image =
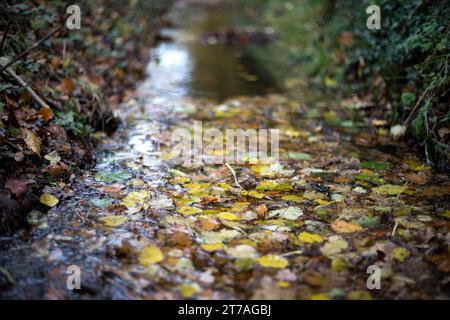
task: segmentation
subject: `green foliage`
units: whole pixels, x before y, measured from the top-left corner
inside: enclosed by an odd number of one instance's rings
[[[332,84],[334,80],[348,84],[351,89],[363,93],[370,92],[374,98],[383,101],[387,96],[392,107],[391,119],[393,124],[402,123],[412,111],[414,104],[420,99],[419,109],[411,115],[411,132],[416,142],[423,150],[429,162],[442,167],[450,164],[449,138],[439,136],[438,130],[449,126],[448,90],[449,86],[448,67],[450,56],[450,47],[448,18],[450,14],[450,1],[412,0],[362,0],[293,0],[287,1],[267,0],[263,1],[243,0],[249,5],[258,9],[264,25],[275,27],[279,40],[275,45],[281,57],[289,67],[283,69],[292,74],[295,66],[310,75],[318,78],[325,84]],[[364,9],[373,3],[381,7],[381,30],[369,30],[366,26],[367,15]]]

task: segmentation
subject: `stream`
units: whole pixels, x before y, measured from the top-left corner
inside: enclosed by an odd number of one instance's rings
[[[439,272],[448,268],[447,252],[450,184],[447,174],[434,172],[419,161],[405,146],[391,141],[381,129],[343,118],[338,102],[304,82],[294,95],[304,100],[293,99],[289,92],[283,92],[246,58],[243,45],[231,45],[204,38],[209,31],[233,29],[238,21],[228,7],[193,5],[180,1],[170,15],[171,27],[161,31],[165,39],[152,48],[147,70],[148,76],[138,87],[135,94],[116,111],[125,124],[113,137],[103,137],[97,148],[97,162],[94,169],[63,188],[49,186],[49,190],[59,195],[60,203],[46,214],[33,212],[34,227],[0,242],[0,269],[4,277],[0,278],[0,298],[31,299],[295,299],[448,298],[448,279]],[[276,128],[280,130],[280,163],[263,163],[222,165],[176,164],[171,157],[173,150],[172,131],[182,128],[191,131],[196,121],[201,121],[204,128],[229,129],[251,129]],[[382,290],[369,290],[366,285],[369,265],[375,265],[382,269]],[[79,270],[81,289],[71,289],[67,285],[71,270]]]

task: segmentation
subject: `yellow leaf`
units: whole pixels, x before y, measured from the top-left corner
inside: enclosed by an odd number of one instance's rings
[[[317,234],[314,234],[306,232],[301,232],[298,237],[301,242],[306,243],[320,243],[324,240],[323,237]]]
[[[110,227],[116,227],[121,225],[127,221],[127,218],[123,216],[108,215],[110,216],[103,217],[99,219],[99,220],[103,222],[105,226]]]
[[[329,205],[333,203],[333,201],[329,201],[321,199],[315,199],[314,201],[319,204],[322,205]]]
[[[145,190],[141,190],[143,191],[135,192],[131,192],[126,195],[122,200],[121,204],[128,208],[133,208],[143,204],[145,200],[149,195],[149,192]]]
[[[326,294],[322,293],[318,294],[315,294],[310,297],[310,300],[330,300],[330,299]]]
[[[29,149],[33,151],[35,154],[40,155],[41,151],[41,147],[42,143],[40,139],[30,130],[25,128],[22,128],[22,132],[24,136],[25,143]]]
[[[281,199],[286,201],[301,202],[303,201],[303,198],[299,196],[295,195],[284,195],[286,196],[282,196]]]
[[[193,296],[195,294],[201,290],[197,284],[182,284],[176,287],[180,290],[180,292],[183,298],[189,298]]]
[[[202,210],[198,208],[189,206],[182,206],[176,211],[184,215],[190,215],[203,212],[202,211]]]
[[[397,247],[393,249],[392,254],[394,259],[400,262],[404,262],[410,255],[410,252],[406,249],[402,247]]]
[[[227,220],[234,221],[242,219],[238,216],[232,213],[227,212],[223,212],[219,214],[218,217],[223,218],[221,219]]]
[[[164,259],[164,256],[162,252],[158,247],[153,245],[149,245],[142,250],[140,254],[139,260],[141,265],[145,266],[149,266],[160,262]]]
[[[256,191],[242,191],[242,195],[250,196],[258,199],[262,199],[264,196],[265,195]]]
[[[290,283],[286,281],[278,281],[278,283],[277,283],[280,288],[288,288],[290,285]]]
[[[403,193],[407,190],[407,187],[406,186],[394,185],[390,184],[386,184],[375,188],[372,190],[376,193],[384,195],[397,195]]]
[[[211,252],[219,250],[221,250],[223,247],[222,243],[206,243],[201,245],[201,248],[206,251]]]
[[[445,210],[442,214],[441,212],[441,216],[448,218],[450,218],[450,210]]]
[[[342,272],[346,270],[347,270],[348,266],[345,262],[345,261],[340,258],[335,258],[332,260],[331,267],[332,265],[332,270],[336,272]]]
[[[350,233],[357,232],[363,230],[363,228],[358,224],[351,223],[341,220],[337,220],[332,223],[331,222],[331,227],[335,232],[342,233]]]
[[[263,256],[256,259],[256,260],[262,267],[275,268],[286,268],[289,264],[287,259],[276,255],[270,254]]]
[[[196,197],[203,197],[208,195],[207,189],[210,187],[210,184],[208,183],[199,184],[195,183],[188,183],[190,184],[185,184],[184,186],[189,194]]]
[[[56,205],[59,201],[57,198],[52,195],[47,193],[43,193],[40,197],[40,202],[44,204],[49,207],[52,207]]]

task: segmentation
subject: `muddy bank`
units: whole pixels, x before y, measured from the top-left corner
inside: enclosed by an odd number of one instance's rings
[[[57,188],[59,194],[70,194],[72,183],[94,163],[93,142],[97,132],[113,133],[120,123],[113,110],[133,89],[137,80],[142,79],[148,59],[148,48],[152,45],[160,27],[164,25],[163,17],[172,1],[154,1],[150,4],[136,0],[131,6],[126,2],[112,6],[106,1],[94,1],[79,1],[83,23],[79,30],[70,30],[65,27],[67,5],[63,1],[41,4],[30,1],[8,1],[0,10],[1,36],[5,43],[2,53],[2,65],[13,62],[6,72],[2,72],[0,114],[0,234],[10,233],[19,228],[30,225],[30,212],[35,209],[43,213],[49,208],[40,197]],[[30,89],[25,89],[23,83],[27,84],[34,94],[30,95]],[[36,43],[34,50],[26,51]]]

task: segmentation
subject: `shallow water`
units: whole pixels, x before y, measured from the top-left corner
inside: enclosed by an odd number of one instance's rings
[[[99,158],[96,167],[64,190],[55,187],[46,190],[58,196],[61,203],[46,214],[38,214],[39,224],[29,232],[16,235],[14,241],[1,241],[0,264],[15,279],[15,284],[0,283],[0,298],[88,299],[168,299],[191,298],[207,299],[418,298],[448,298],[444,273],[447,267],[448,209],[450,190],[448,175],[436,173],[422,164],[403,145],[392,142],[379,129],[356,125],[343,118],[332,98],[310,87],[306,81],[295,93],[264,94],[274,92],[270,82],[261,81],[257,71],[244,64],[242,57],[243,48],[202,42],[199,37],[206,32],[235,25],[236,21],[230,11],[212,7],[206,8],[179,4],[172,13],[173,28],[164,31],[173,41],[162,42],[152,50],[147,79],[140,84],[135,96],[121,106],[120,114],[126,124],[114,137],[104,139],[98,150]],[[276,128],[280,130],[280,162],[276,166],[258,165],[233,165],[240,186],[236,184],[229,169],[222,165],[195,165],[177,166],[170,160],[172,130],[179,128],[191,129],[195,120],[202,121],[205,128]],[[366,286],[367,267],[374,264],[382,268],[386,274],[382,291],[369,291]],[[66,285],[68,265],[80,266],[82,290],[68,290]],[[162,257],[141,258],[148,247],[160,249]],[[186,213],[186,207],[198,209],[196,213]],[[282,209],[291,208],[288,216]]]

